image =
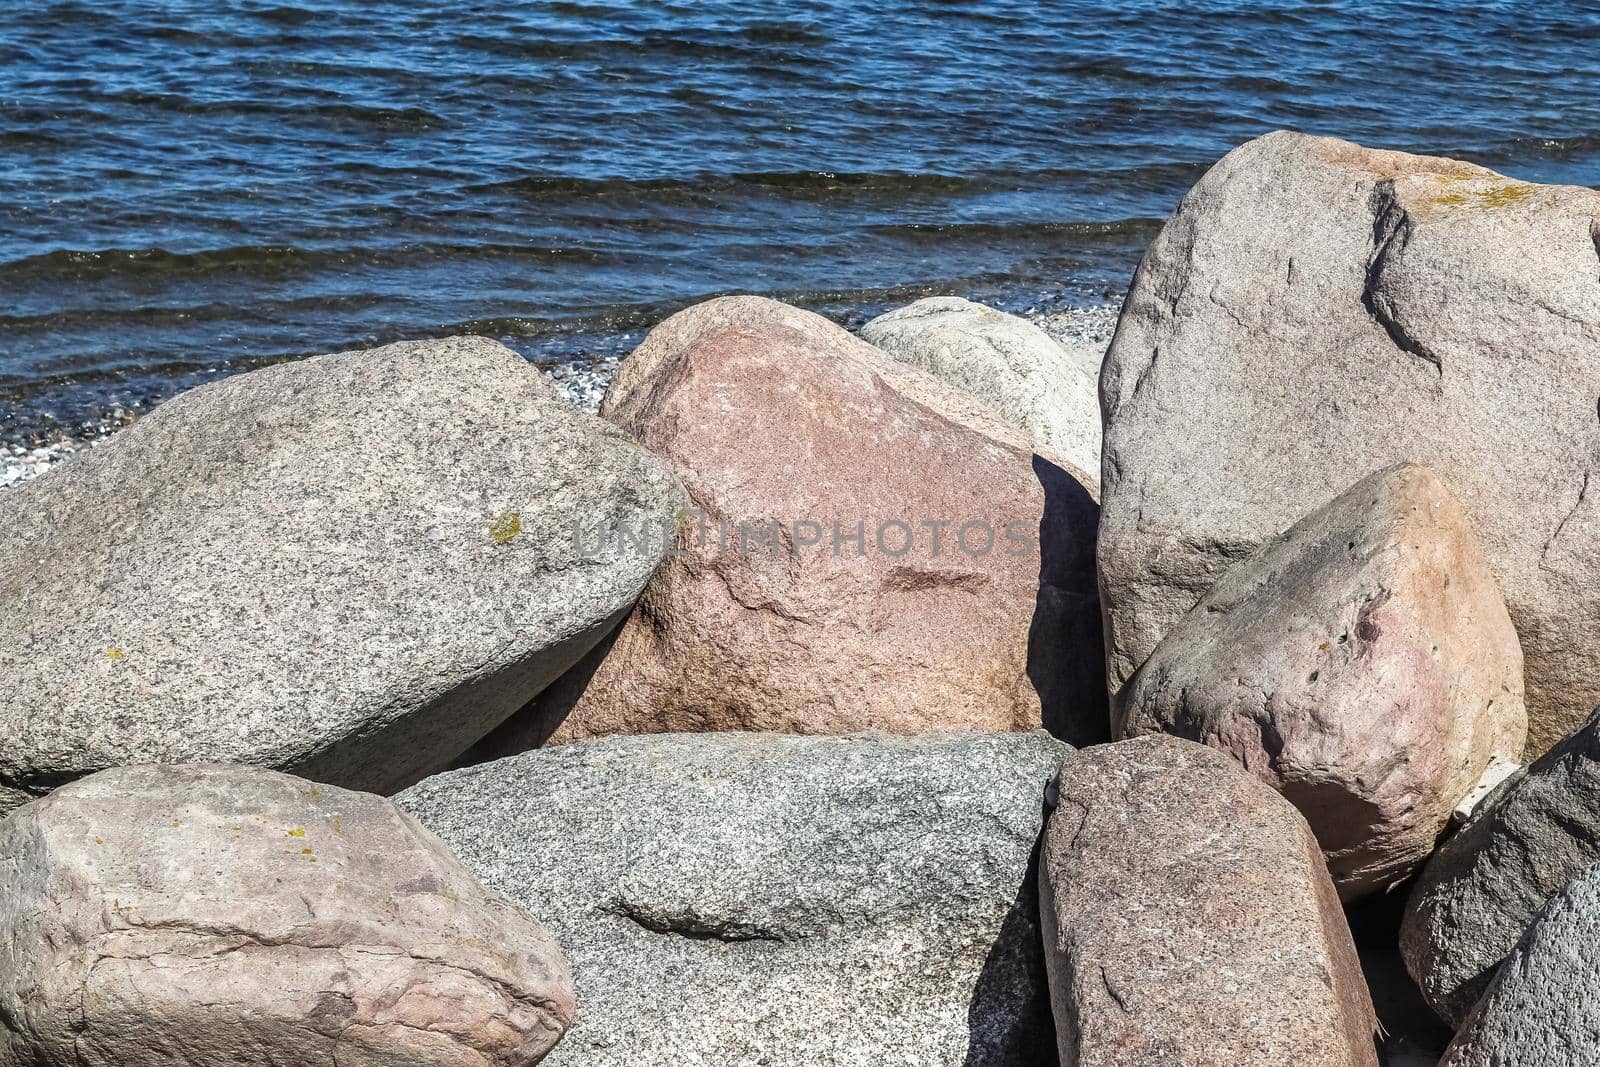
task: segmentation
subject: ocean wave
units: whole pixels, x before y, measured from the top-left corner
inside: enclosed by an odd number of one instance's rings
[[[236,273],[265,281],[337,268],[390,267],[452,259],[518,259],[547,264],[579,262],[594,266],[623,262],[623,254],[575,246],[555,247],[484,242],[480,243],[418,243],[355,245],[320,248],[268,245],[247,245],[182,252],[158,248],[61,249],[0,263],[0,281],[13,287],[62,282],[86,284],[167,276],[191,280]]]
[[[461,192],[476,195],[510,194],[537,200],[574,200],[623,195],[710,197],[735,193],[773,195],[798,200],[822,200],[867,196],[919,197],[936,196],[956,197],[981,195],[1000,190],[1071,188],[1074,184],[1144,188],[1196,181],[1209,164],[1167,161],[1126,167],[1011,169],[962,175],[933,172],[900,172],[798,171],[725,173],[701,173],[690,176],[642,178],[613,177],[591,178],[531,175],[507,180],[465,186]]]
[[[254,300],[246,313],[235,303],[220,302],[140,305],[132,307],[75,306],[34,314],[0,314],[0,338],[83,330],[159,330],[164,327],[189,327],[210,323],[237,323],[243,316],[259,322],[300,315],[322,317],[334,315],[349,316],[387,305],[392,298],[389,294],[370,292],[313,295],[281,299],[263,296]]]
[[[948,223],[911,223],[881,224],[868,227],[870,233],[943,247],[957,247],[968,244],[1016,243],[1064,239],[1085,243],[1147,243],[1160,229],[1165,220],[1152,217],[1132,217],[1107,221],[1055,221]]]
[[[133,88],[97,90],[80,94],[90,111],[112,111],[101,118],[110,126],[116,123],[114,112],[123,109],[146,110],[207,118],[254,117],[290,120],[299,125],[334,127],[358,127],[387,132],[425,133],[447,128],[452,123],[444,115],[420,106],[386,106],[334,101],[275,100],[258,97],[231,96],[220,99],[201,98],[186,93]]]
[[[1518,148],[1545,158],[1559,160],[1575,160],[1600,154],[1600,133],[1585,133],[1562,137],[1528,137],[1518,138],[1515,143]]]

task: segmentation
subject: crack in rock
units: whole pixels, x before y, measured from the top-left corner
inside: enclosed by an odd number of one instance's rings
[[[1409,216],[1395,195],[1393,180],[1378,183],[1374,190],[1370,203],[1374,216],[1373,250],[1366,269],[1361,301],[1371,317],[1386,333],[1398,349],[1430,364],[1441,378],[1443,370],[1441,356],[1407,330],[1396,314],[1394,303],[1382,290],[1382,276],[1391,256],[1405,249],[1411,238],[1412,224]]]
[[[783,943],[803,939],[799,936],[731,920],[714,920],[683,912],[668,913],[656,910],[632,901],[617,899],[601,910],[628,921],[648,932],[694,940],[734,943],[760,942]]]

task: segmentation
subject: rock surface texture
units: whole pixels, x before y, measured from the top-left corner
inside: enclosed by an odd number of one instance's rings
[[[295,770],[313,778],[387,793],[441,768],[562,673],[626,614],[665,550],[681,492],[667,467],[606,423],[564,404],[528,362],[493,341],[458,339],[401,344],[282,365],[222,380],[177,397],[73,463],[0,495],[0,737],[0,793],[33,794],[98,769],[143,762],[239,762]],[[655,521],[658,533],[650,548],[607,561],[582,562],[571,527],[584,522]]]
[[[1591,1067],[1600,1061],[1600,868],[1590,868],[1564,888],[1542,913],[1507,959],[1448,1050],[1439,1067],[1512,1067],[1517,1064],[1544,1067]]]
[[[1101,429],[1097,373],[1087,373],[1071,353],[1028,320],[958,297],[931,297],[879,316],[862,327],[860,336],[902,362],[915,366],[981,399],[999,419],[1057,453],[1099,483]]]
[[[485,882],[532,908],[558,935],[574,970],[580,1021],[546,1063],[584,1067],[816,1067],[997,1067],[1046,1064],[1051,1043],[1032,860],[1042,822],[1044,789],[1068,748],[1039,731],[1031,734],[811,737],[746,733],[618,737],[544,749],[428,779],[396,798],[449,844]]]
[[[0,820],[0,1067],[243,1067],[264,1064],[322,1067],[528,1067],[557,1042],[575,1014],[570,977],[559,949],[542,927],[498,895],[488,893],[438,841],[388,801],[252,767],[146,766],[107,771],[70,784]]]
[[[1377,1067],[1377,1024],[1350,932],[1315,839],[1303,819],[1285,799],[1216,750],[1159,734],[1078,751],[1060,768],[1058,806],[1048,821],[1041,856],[1041,911],[1060,1062],[1078,1067],[1336,1067]]]
[[[1108,728],[1093,551],[1097,510],[1087,477],[1053,461],[1015,431],[992,420],[975,399],[887,356],[819,316],[772,301],[745,297],[714,300],[675,315],[656,328],[619,370],[603,410],[654,452],[671,459],[698,515],[684,530],[682,554],[665,563],[604,657],[587,664],[490,743],[493,753],[522,751],[552,737],[556,742],[616,734],[747,729],[816,734],[860,731],[1023,730],[1042,725],[1074,744],[1106,739]]]
[[[1522,749],[1526,728],[1520,647],[1500,594],[1460,506],[1431,471],[1404,464],[1367,477],[1226,572],[1187,615],[1178,620],[1115,701],[1112,729],[1120,736],[1163,731],[1225,751],[1296,804],[1319,839],[1340,897],[1349,900],[1404,880],[1430,855],[1453,810],[1495,758],[1514,759]]]
[[[1517,772],[1483,801],[1460,831],[1446,842],[1425,868],[1411,896],[1400,943],[1410,972],[1439,1015],[1459,1026],[1540,910],[1576,875],[1600,861],[1600,718],[1599,714],[1524,771]]]
[[[1600,695],[1600,496],[1590,479],[1600,464],[1600,191],[1525,184],[1466,163],[1369,149],[1332,139],[1276,132],[1233,150],[1194,187],[1148,251],[1131,290],[1101,379],[1106,431],[1099,561],[1106,607],[1110,686],[1115,692],[1228,567],[1361,477],[1404,460],[1429,465],[1458,497],[1479,537],[1517,629],[1525,659],[1530,753],[1542,752],[1583,720]]]

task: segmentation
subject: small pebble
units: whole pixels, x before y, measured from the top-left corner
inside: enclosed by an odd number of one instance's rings
[[[547,368],[544,372],[562,396],[582,409],[592,414],[597,413],[605,393],[623,358],[617,355],[589,361],[571,361]]]
[[[74,436],[66,436],[41,444],[27,445],[15,442],[7,444],[0,458],[6,460],[0,467],[0,489],[9,488],[29,479],[43,474],[69,459],[78,452],[93,447],[116,431],[134,420],[135,415],[118,407],[108,416],[95,421],[84,421]]]

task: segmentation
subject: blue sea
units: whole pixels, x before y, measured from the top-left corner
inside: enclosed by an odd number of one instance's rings
[[[539,2],[184,0],[13,1],[0,17],[0,437],[37,433],[116,404],[146,404],[206,378],[298,355],[462,331],[500,338],[540,362],[591,358],[623,351],[666,313],[716,293],[757,291],[815,308],[846,322],[929,293],[960,293],[1018,310],[1115,302],[1159,223],[1209,164],[1235,144],[1279,126],[1343,136],[1374,145],[1457,155],[1536,181],[1600,184],[1600,6],[1589,4],[918,2]]]

